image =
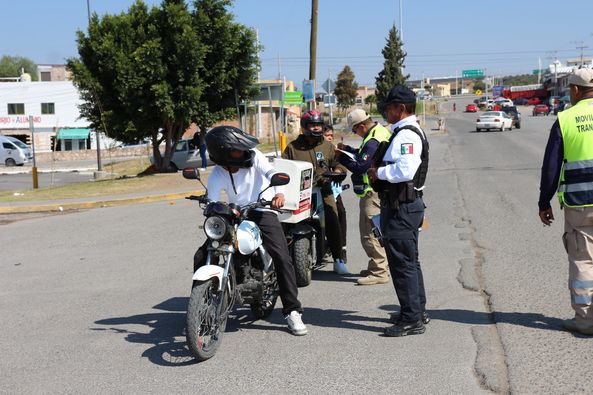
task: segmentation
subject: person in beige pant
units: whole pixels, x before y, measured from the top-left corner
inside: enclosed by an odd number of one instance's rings
[[[593,69],[584,68],[575,70],[569,77],[568,81],[572,106],[558,113],[558,118],[551,129],[543,161],[540,186],[540,197],[538,202],[540,219],[544,226],[550,226],[555,219],[550,202],[556,190],[561,207],[565,210],[565,222],[563,240],[569,263],[569,275],[568,286],[575,317],[563,321],[563,327],[569,331],[587,335],[593,335],[593,118]]]
[[[361,243],[366,254],[369,258],[367,270],[362,273],[365,276],[357,281],[361,285],[370,285],[367,283],[385,283],[389,281],[389,271],[384,248],[381,246],[377,238],[373,235],[372,230],[373,226],[372,217],[380,214],[380,201],[378,193],[370,190],[359,202],[360,213],[359,218],[359,228]]]
[[[372,232],[373,225],[371,218],[380,213],[380,200],[377,193],[370,187],[366,173],[372,164],[375,152],[380,142],[389,140],[390,132],[381,125],[373,121],[363,109],[356,109],[348,114],[347,119],[348,128],[363,139],[358,149],[339,143],[336,155],[338,161],[352,172],[353,191],[360,199],[359,231],[362,245],[369,259],[368,268],[360,272],[363,277],[357,280],[358,285],[366,285],[383,284],[389,282],[389,271],[385,250],[374,236]]]

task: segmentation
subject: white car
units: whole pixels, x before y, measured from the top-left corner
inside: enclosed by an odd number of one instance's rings
[[[512,130],[512,118],[504,112],[500,111],[487,111],[481,115],[478,119],[476,123],[476,131],[479,132],[483,130],[487,130],[496,129],[500,131],[504,131],[505,129]]]
[[[513,101],[507,98],[504,98],[500,97],[502,98],[497,98],[494,102],[502,107],[513,106],[514,106]]]

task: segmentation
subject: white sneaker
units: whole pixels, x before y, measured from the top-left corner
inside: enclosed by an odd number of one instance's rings
[[[334,265],[333,270],[335,273],[345,275],[345,274],[349,274],[349,271],[346,266],[343,260],[342,259],[338,259],[334,261]]]
[[[302,321],[301,314],[297,311],[293,311],[284,318],[287,320],[289,330],[295,335],[298,336],[306,335],[308,332],[307,328]]]
[[[206,168],[199,168],[200,171],[205,171],[208,169]]]

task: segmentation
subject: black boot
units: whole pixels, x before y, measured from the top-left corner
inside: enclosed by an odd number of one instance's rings
[[[425,327],[421,320],[417,321],[411,322],[400,321],[391,327],[385,328],[384,331],[385,336],[392,337],[398,337],[410,335],[423,334],[426,328]]]

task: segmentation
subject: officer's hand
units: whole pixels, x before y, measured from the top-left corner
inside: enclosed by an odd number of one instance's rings
[[[367,174],[371,182],[375,182],[377,179],[377,168],[373,167],[372,167],[368,169]]]
[[[338,143],[337,146],[338,149],[342,150],[346,150],[346,145],[345,145],[342,143]]]
[[[548,208],[539,212],[539,216],[542,223],[546,226],[550,226],[554,220],[554,217],[552,208]]]
[[[271,207],[277,209],[283,207],[285,201],[284,194],[281,193],[277,193],[272,200],[272,202]]]

